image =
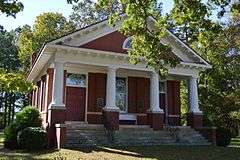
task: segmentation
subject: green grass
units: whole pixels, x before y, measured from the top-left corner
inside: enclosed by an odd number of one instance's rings
[[[240,148],[228,148],[224,147],[204,146],[155,146],[153,147],[137,147],[115,148],[96,147],[94,148],[85,148],[73,150],[68,149],[54,150],[46,150],[38,152],[27,152],[20,150],[15,150],[13,151],[5,149],[2,147],[0,149],[0,160],[14,160],[23,159],[21,160],[30,159],[42,159],[65,160],[80,160],[84,159],[105,160],[132,160],[136,159],[157,160],[240,160]],[[4,146],[3,145],[3,133],[0,133],[0,146]]]
[[[72,160],[85,159],[108,160],[112,160],[110,159],[119,160],[147,159],[152,160],[152,159],[157,160],[240,160],[240,148],[230,148],[207,146],[157,146],[153,147],[139,147],[117,148],[109,148],[99,147],[86,149],[71,150],[67,149],[63,149],[59,151],[55,150],[50,150],[39,152],[33,152],[29,153],[21,151],[11,151],[4,149],[0,150],[0,159],[42,159],[65,160]]]

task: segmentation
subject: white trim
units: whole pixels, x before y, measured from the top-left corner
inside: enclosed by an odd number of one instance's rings
[[[212,66],[207,62],[195,52],[192,48],[187,45],[182,41],[175,35],[169,30],[167,28],[167,33],[170,35],[178,42],[190,51],[191,51],[192,55],[193,54],[203,62],[205,63],[205,67],[208,68],[209,68]],[[153,17],[149,16],[148,18],[154,22],[156,22],[156,21]]]
[[[205,67],[207,68],[211,68],[211,65],[207,62],[201,57],[191,48],[188,46],[177,37],[176,38],[176,34],[175,36],[171,31],[167,30],[168,34],[169,34],[175,38],[177,42],[178,41],[180,43],[189,50],[192,52],[190,53],[192,53],[197,57],[203,62],[205,63]]]
[[[213,67],[210,65],[206,65],[194,63],[186,62],[181,62],[179,63],[185,66],[191,66],[203,68],[207,68],[211,69]]]
[[[93,30],[96,30],[96,27],[100,27],[99,26],[107,24],[107,20],[106,20],[91,26],[83,29],[80,29],[80,30],[67,35],[53,41],[49,42],[49,44],[53,44],[63,41],[67,39],[72,39],[74,37],[78,37],[78,36],[80,37],[83,32],[85,34]]]
[[[48,43],[51,44],[55,44],[62,41],[69,40],[69,41],[75,38],[83,38],[84,34],[85,36],[92,32],[97,31],[102,28],[108,27],[108,31],[111,31],[109,32],[103,32],[99,34],[101,35],[96,36],[96,35],[92,37],[89,37],[89,39],[83,43],[81,45],[89,42],[103,36],[111,33],[120,29],[121,23],[122,25],[122,20],[117,21],[114,27],[111,27],[108,23],[108,19],[106,19],[101,22],[88,26],[84,28],[62,37],[58,39],[54,40]],[[121,16],[120,14],[120,19],[124,19],[126,16],[126,14],[122,14]]]

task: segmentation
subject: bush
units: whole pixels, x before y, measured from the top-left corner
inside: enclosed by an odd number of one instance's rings
[[[5,128],[4,133],[4,147],[7,148],[12,149],[16,149],[18,145],[17,142],[17,134],[18,132],[16,123],[13,123],[11,124],[7,127]]]
[[[230,144],[231,138],[231,133],[229,129],[219,127],[218,129],[217,127],[217,131],[216,138],[217,146],[226,146]]]
[[[4,146],[5,148],[14,149],[18,147],[17,138],[17,136],[18,132],[28,127],[41,127],[42,123],[39,111],[35,108],[28,106],[29,107],[25,107],[23,110],[16,114],[16,121],[7,127],[5,128],[4,135],[5,135]]]
[[[35,108],[30,106],[25,107],[23,110],[22,110],[16,114],[16,121],[18,128],[18,130],[20,130],[24,129],[28,127],[41,127],[42,123],[42,122],[39,111]]]
[[[46,147],[47,141],[47,137],[46,133],[42,128],[38,127],[28,127],[18,133],[17,140],[19,147],[23,149],[32,150],[42,149]]]

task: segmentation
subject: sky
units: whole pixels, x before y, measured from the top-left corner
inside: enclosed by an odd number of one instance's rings
[[[17,13],[16,18],[10,17],[12,16],[6,17],[6,15],[0,13],[0,25],[4,26],[5,29],[9,31],[23,25],[27,24],[31,26],[32,26],[35,20],[36,16],[37,16],[42,13],[47,12],[57,12],[61,13],[67,18],[68,18],[72,11],[72,6],[71,4],[67,4],[67,0],[20,0],[23,4],[25,9],[21,12]],[[173,3],[171,0],[162,0],[160,1],[164,1],[163,9],[165,13],[166,12],[170,9]]]

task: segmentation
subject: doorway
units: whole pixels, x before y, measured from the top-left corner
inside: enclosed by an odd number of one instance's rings
[[[69,121],[85,121],[85,116],[86,98],[86,75],[82,74],[77,74],[69,73],[68,75],[67,73],[66,84],[66,110],[66,120]]]

